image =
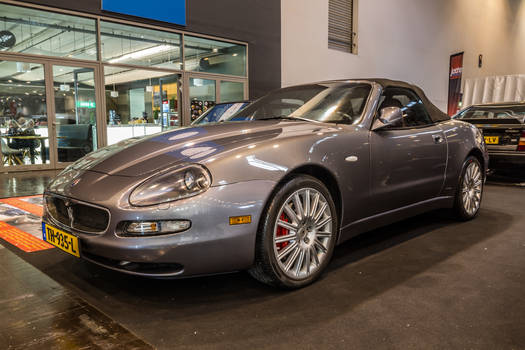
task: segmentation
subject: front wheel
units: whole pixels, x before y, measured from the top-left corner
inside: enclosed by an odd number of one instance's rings
[[[469,220],[473,218],[478,214],[480,207],[482,198],[484,177],[480,163],[476,157],[471,156],[466,159],[464,164],[455,198],[454,211],[457,218],[461,220]]]
[[[311,283],[319,277],[330,261],[336,243],[338,226],[337,212],[332,197],[324,185],[318,180],[309,176],[301,176],[293,179],[284,185],[273,197],[268,205],[256,242],[256,257],[254,267],[249,271],[252,276],[264,283],[284,288],[299,288]]]

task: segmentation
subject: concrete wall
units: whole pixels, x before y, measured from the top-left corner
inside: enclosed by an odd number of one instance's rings
[[[517,0],[358,0],[358,55],[327,49],[328,23],[328,0],[281,0],[282,65],[282,86],[327,79],[377,77],[383,77],[408,81],[421,86],[433,102],[443,110],[447,108],[449,56],[454,53],[464,51],[464,77],[525,73],[525,1]],[[484,57],[484,66],[480,69],[476,66],[480,52]]]

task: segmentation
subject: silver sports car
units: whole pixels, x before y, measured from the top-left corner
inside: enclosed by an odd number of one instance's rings
[[[251,120],[217,125],[182,128],[138,139],[132,139],[94,152],[65,169],[46,189],[43,234],[45,240],[76,256],[111,269],[131,274],[162,278],[212,274],[247,269],[259,281],[286,288],[302,287],[318,278],[328,264],[336,245],[358,234],[423,212],[440,208],[451,208],[458,218],[466,221],[476,216],[480,207],[488,157],[482,135],[472,124],[450,119],[433,105],[418,87],[401,82],[373,79],[324,82],[281,89],[270,93],[239,112],[238,118]]]

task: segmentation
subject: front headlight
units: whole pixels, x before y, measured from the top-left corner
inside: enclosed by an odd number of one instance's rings
[[[131,193],[129,201],[132,206],[149,206],[173,201],[194,196],[206,191],[211,186],[211,178],[207,169],[199,165],[194,164],[156,176],[146,181],[140,185]]]

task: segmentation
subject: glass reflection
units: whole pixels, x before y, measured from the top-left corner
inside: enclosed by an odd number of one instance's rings
[[[34,63],[24,62],[2,61],[0,65],[2,72],[0,79],[0,136],[2,159],[2,164],[6,166],[19,166],[33,164],[49,164],[49,150],[47,108],[45,93],[44,70],[43,65]]]

